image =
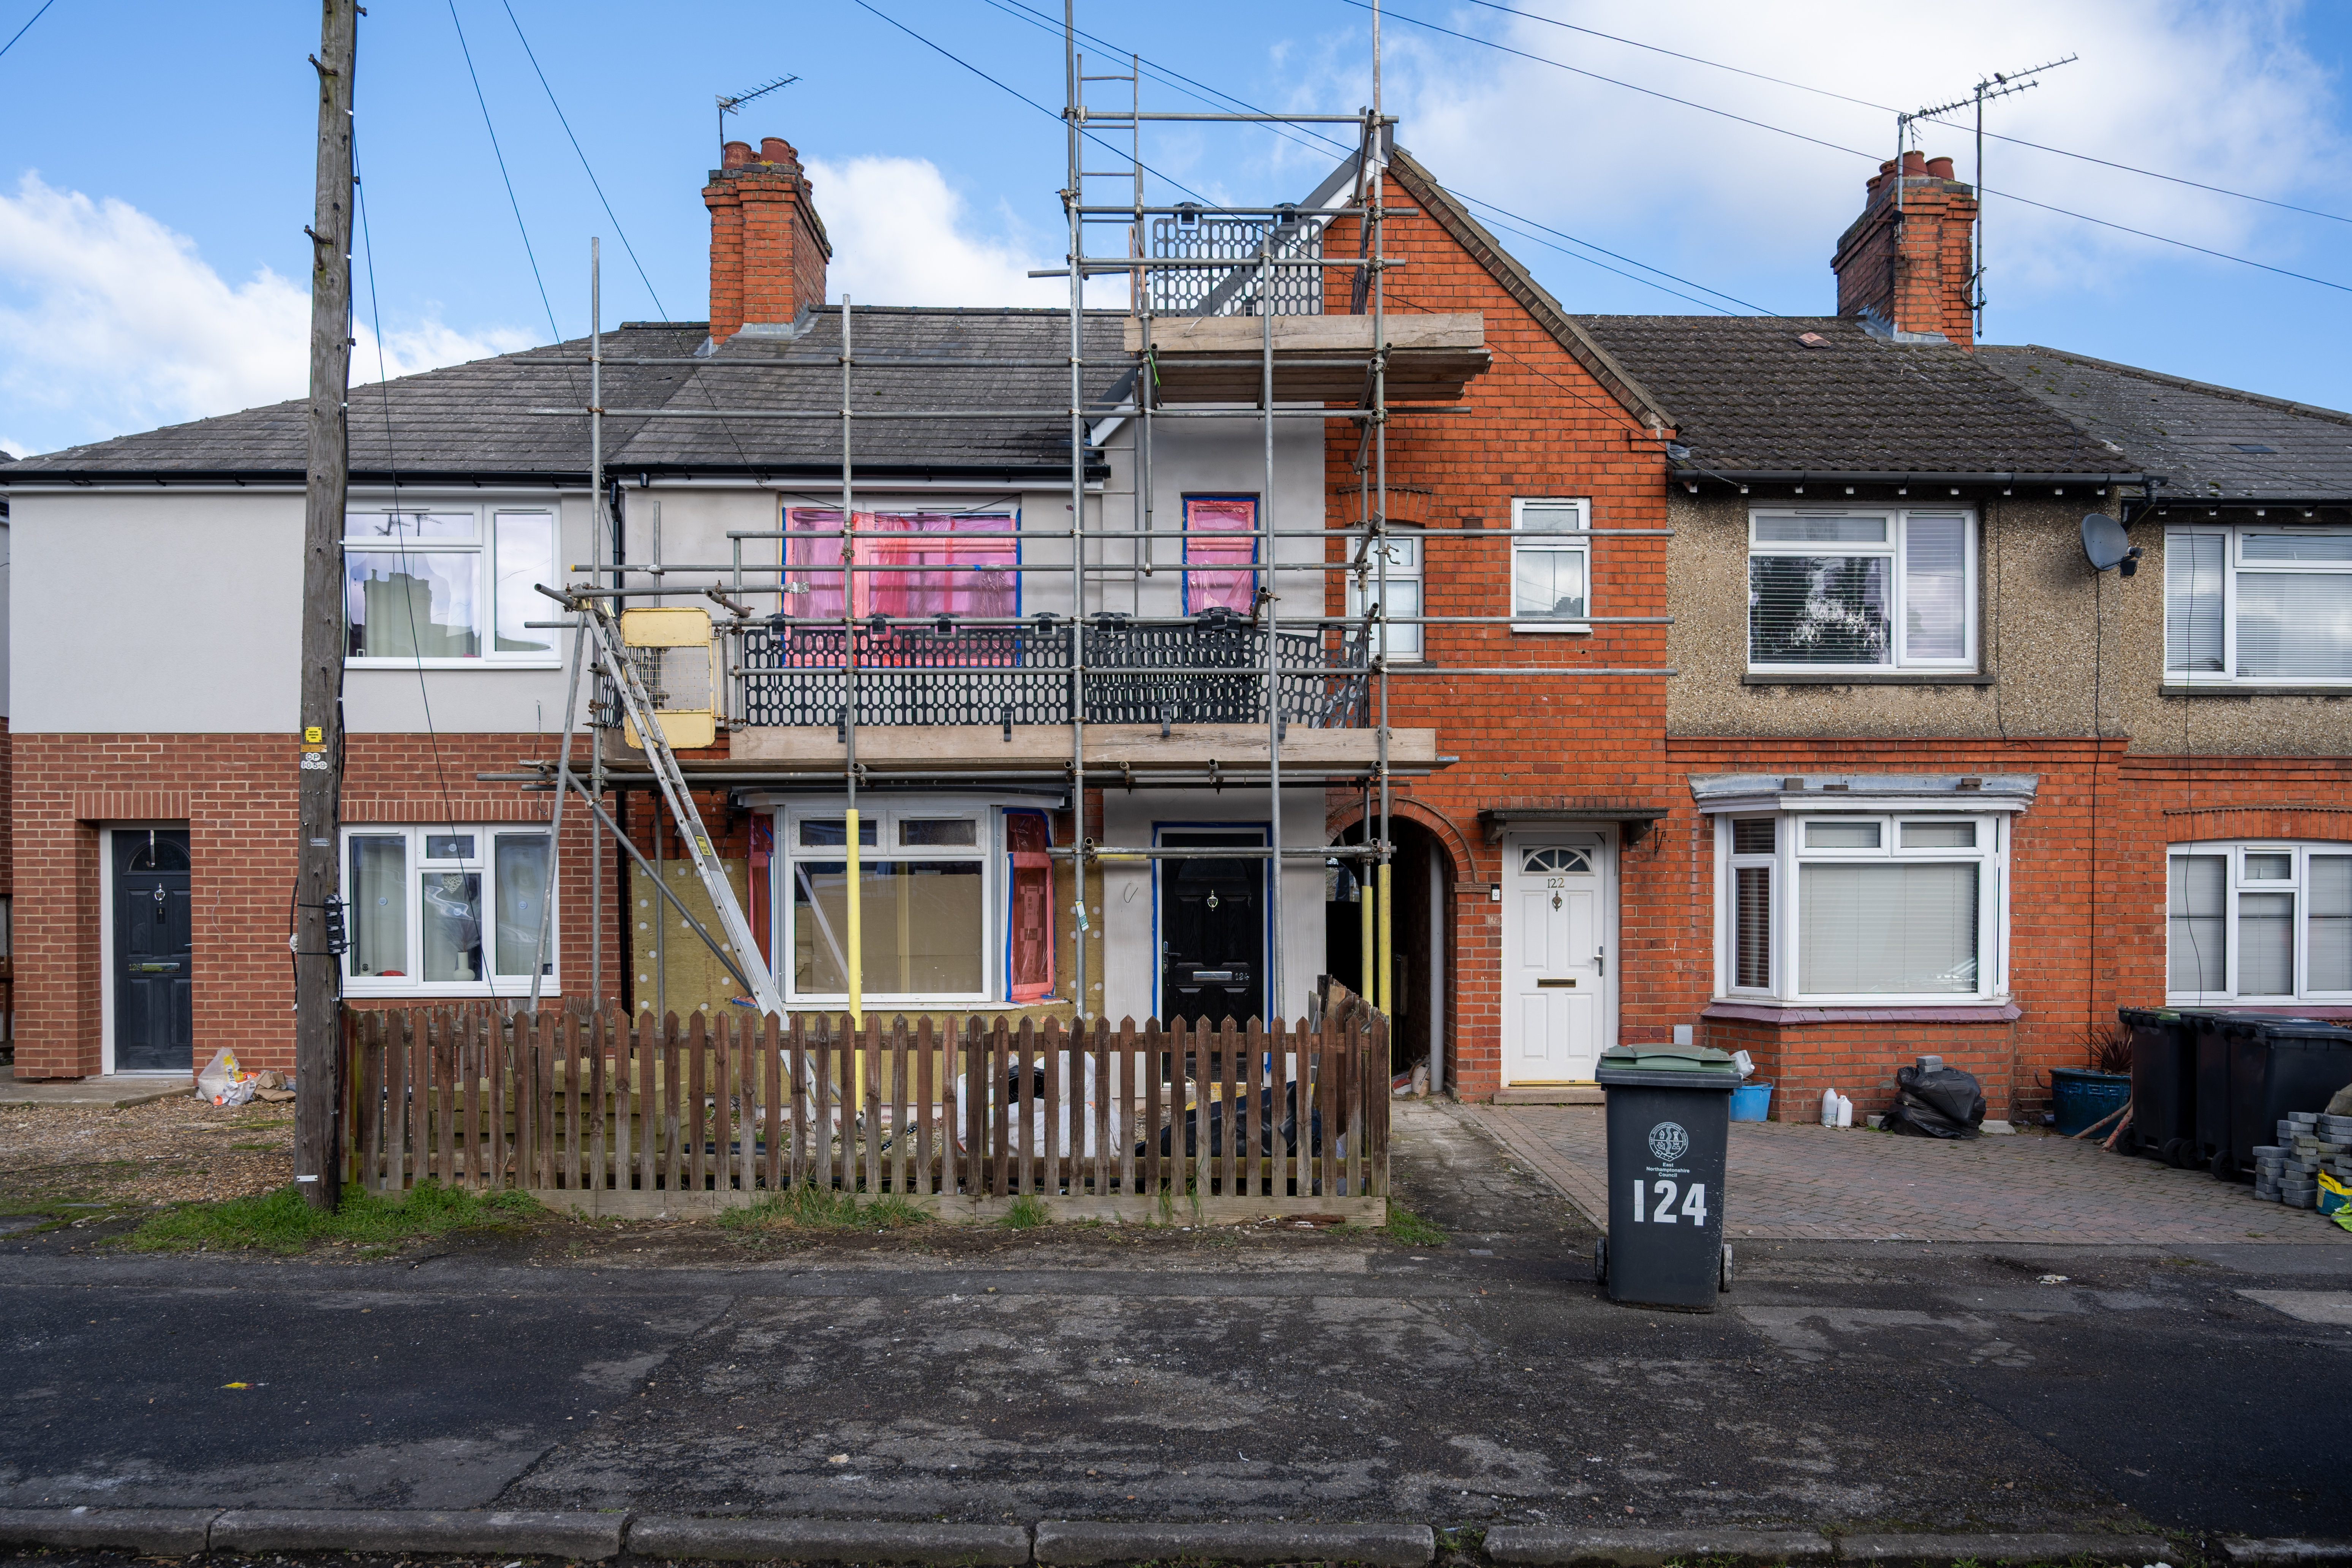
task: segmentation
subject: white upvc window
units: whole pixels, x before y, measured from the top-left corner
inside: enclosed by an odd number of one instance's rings
[[[1423,541],[1418,531],[1391,523],[1383,548],[1386,557],[1386,595],[1384,615],[1415,617],[1424,615]],[[1348,578],[1346,612],[1350,617],[1364,615],[1370,605],[1381,600],[1380,559],[1370,555],[1360,581],[1353,573]],[[1423,626],[1417,624],[1386,624],[1382,647],[1390,660],[1412,663],[1423,658]]]
[[[2352,1000],[2352,844],[2194,843],[2171,847],[2168,866],[2168,998],[2190,1005],[2219,1001]]]
[[[1751,510],[1748,552],[1748,668],[1755,672],[1974,671],[1978,666],[1976,517],[1965,509],[1758,509]]]
[[[2352,529],[2252,526],[2168,527],[2166,533],[2166,679],[2181,684],[2352,685]]]
[[[861,812],[858,825],[862,1002],[868,1006],[924,1006],[998,1002],[1009,986],[1002,932],[1008,918],[997,907],[1010,885],[1000,809],[967,800],[891,797]],[[839,800],[786,805],[776,813],[775,964],[788,1001],[819,1007],[846,1005],[848,960],[846,827],[844,804]]]
[[[346,657],[351,667],[478,668],[487,664],[552,666],[559,661],[552,631],[526,625],[555,608],[533,585],[557,579],[557,510],[551,505],[437,502],[375,506],[355,503],[348,509],[344,537]]]
[[[1591,585],[1590,501],[1580,498],[1522,498],[1512,500],[1512,630],[1521,632],[1591,633]]]
[[[2006,994],[2007,900],[2004,816],[1895,811],[1884,815],[1762,812],[1717,817],[1717,994],[1735,998],[1856,1005],[1964,1004]]]
[[[527,994],[541,928],[542,900],[548,897],[550,832],[545,826],[464,825],[369,826],[344,828],[341,868],[349,946],[344,959],[346,992],[353,995],[509,996]],[[542,995],[557,992],[556,923],[549,919],[541,983]]]

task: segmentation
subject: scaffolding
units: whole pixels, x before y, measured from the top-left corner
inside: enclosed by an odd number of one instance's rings
[[[1392,121],[1381,105],[1379,13],[1373,6],[1371,105],[1353,115],[1146,111],[1139,58],[1120,72],[1087,73],[1071,0],[1064,3],[1066,263],[1033,275],[1067,279],[1066,356],[858,355],[852,300],[839,300],[838,407],[605,408],[606,364],[676,365],[719,379],[734,368],[828,374],[824,360],[607,359],[599,313],[592,323],[588,406],[534,408],[532,414],[589,420],[594,542],[585,581],[546,591],[572,614],[544,626],[573,628],[572,691],[588,659],[592,727],[604,732],[630,721],[625,690],[659,710],[675,675],[662,648],[625,647],[626,605],[698,596],[713,606],[709,700],[718,724],[835,729],[845,810],[848,1014],[862,1019],[865,981],[857,954],[862,728],[935,724],[1066,727],[1066,757],[989,779],[1067,786],[1071,832],[1047,854],[1070,870],[1073,999],[1079,1017],[1092,1016],[1087,879],[1107,865],[1202,858],[1266,861],[1269,934],[1260,992],[1269,1016],[1291,1016],[1285,957],[1284,866],[1301,860],[1354,865],[1365,998],[1385,1014],[1392,1002],[1392,680],[1423,675],[1668,675],[1596,663],[1479,667],[1390,658],[1391,628],[1509,625],[1526,616],[1391,614],[1389,428],[1392,419],[1456,414],[1421,380],[1392,399],[1391,377],[1400,352],[1389,319],[1390,222],[1423,214],[1391,202],[1386,188]],[[1017,526],[987,538],[1065,545],[1068,563],[1016,562],[990,570],[1067,575],[1070,618],[858,615],[860,575],[934,569],[862,561],[856,433],[867,421],[1016,418],[1066,421],[1068,527]],[[602,427],[606,417],[838,424],[838,527],[728,531],[728,561],[666,560],[656,510],[650,559],[622,561]],[[1240,725],[1263,731],[1260,755],[1146,773],[1150,787],[1265,790],[1265,842],[1259,847],[1101,843],[1089,837],[1087,790],[1140,782],[1132,763],[1089,766],[1088,724]],[[583,780],[571,765],[572,699],[558,763],[482,776],[552,791],[585,801],[593,854],[590,994],[603,995],[603,835],[611,833],[739,984],[766,1004],[780,989],[753,983],[739,911],[723,941],[688,915],[662,878],[663,811],[694,788],[775,783],[757,762],[682,775],[658,736],[642,735],[652,787],[610,764],[600,734]],[[1349,126],[1357,150],[1308,201],[1245,208],[1147,203],[1143,138],[1149,126],[1190,123]],[[1188,419],[1256,422],[1262,480],[1250,529],[1161,529],[1153,515],[1155,426]],[[1058,369],[1067,366],[1067,402],[1038,407],[858,408],[859,378],[931,369]],[[1290,528],[1277,512],[1277,430],[1292,420],[1355,427],[1353,520]],[[1187,544],[1209,538],[1250,542],[1251,609],[1157,618],[1142,614],[1145,580],[1190,569]],[[755,615],[751,596],[791,590],[793,544],[835,549],[842,614],[829,622]],[[1282,792],[1303,784],[1347,790],[1363,803],[1360,844],[1286,844]],[[1089,484],[1099,453],[1094,426],[1130,423],[1133,515],[1124,532],[1110,528],[1112,489]],[[1369,762],[1295,763],[1285,755],[1292,727],[1372,729]],[[1119,353],[1088,343],[1087,281],[1121,276],[1130,283]],[[601,803],[615,788],[645,790],[656,806],[650,865]],[[1424,337],[1402,351],[1460,372],[1486,352]],[[1346,274],[1347,331],[1306,331],[1336,299],[1335,274]],[[1312,574],[1313,614],[1285,610],[1279,585]],[[1325,238],[1344,220],[1356,223],[1356,255],[1331,255]],[[1331,574],[1355,588],[1356,608],[1330,615]],[[1495,537],[1491,530],[1423,526],[1410,538]],[[655,921],[656,994],[666,980],[666,918]],[[1664,625],[1666,616],[1577,616],[1580,624]],[[1123,107],[1089,104],[1096,84],[1111,84]],[[1312,559],[1284,559],[1284,542],[1313,541]],[[1580,536],[1656,536],[1667,531],[1592,529]],[[1208,353],[1171,350],[1171,324]],[[1089,373],[1116,375],[1108,393],[1089,396]],[[887,776],[919,784],[926,775],[900,763]],[[1187,399],[1167,396],[1169,381],[1192,377]],[[774,565],[745,561],[772,542]]]

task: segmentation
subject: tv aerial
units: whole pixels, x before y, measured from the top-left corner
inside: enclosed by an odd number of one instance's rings
[[[783,75],[748,90],[731,95],[718,95],[716,99],[721,150],[725,144],[725,119],[729,114],[738,112],[741,106],[801,79],[797,75]]]
[[[2095,512],[2084,516],[2081,524],[2082,546],[2086,558],[2096,572],[2118,569],[2120,577],[2135,576],[2142,551],[2141,547],[2132,545],[2121,522],[2103,513]]]

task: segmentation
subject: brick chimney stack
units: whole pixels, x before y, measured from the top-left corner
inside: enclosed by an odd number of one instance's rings
[[[826,297],[826,265],[832,250],[795,150],[782,138],[764,138],[756,153],[747,142],[724,142],[721,168],[714,170],[702,194],[711,219],[709,329],[715,343],[748,326],[790,324],[805,307],[823,303]]]
[[[1864,211],[1839,238],[1832,265],[1837,279],[1837,311],[1842,316],[1871,316],[1899,332],[1938,333],[1965,349],[1973,349],[1970,276],[1979,200],[1973,186],[1955,180],[1950,157],[1927,158],[1914,150],[1904,153],[1898,188],[1895,162],[1882,163],[1879,174],[1867,182]]]

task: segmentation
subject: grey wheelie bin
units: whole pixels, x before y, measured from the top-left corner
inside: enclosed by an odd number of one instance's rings
[[[2182,1163],[2203,1165],[2219,1179],[2234,1179],[2242,1164],[2233,1153],[2233,1130],[2239,1119],[2233,1106],[2234,1080],[2238,1075],[2232,1058],[2263,1049],[2263,1028],[2275,1025],[2306,1025],[2326,1029],[2324,1021],[2230,1009],[2180,1009],[2180,1016],[2193,1040],[2195,1100],[2190,1156]]]
[[[2334,1094],[2352,1082],[2352,1032],[2315,1020],[2276,1018],[2243,1024],[2231,1035],[2231,1163],[2235,1171],[2252,1173],[2254,1163],[2253,1147],[2277,1142],[2277,1124],[2294,1111],[2324,1111]]]
[[[1740,1079],[1727,1053],[1706,1047],[1619,1046],[1602,1052],[1595,1078],[1606,1092],[1610,1233],[1596,1250],[1597,1270],[1611,1300],[1630,1304],[1711,1311],[1718,1293],[1730,1289],[1731,1258],[1723,1240],[1724,1184],[1730,1093]]]

